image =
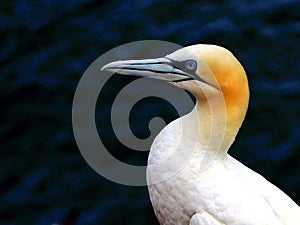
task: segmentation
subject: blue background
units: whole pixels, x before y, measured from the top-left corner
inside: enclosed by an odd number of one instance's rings
[[[148,196],[146,187],[129,187],[113,183],[104,179],[94,172],[83,159],[77,147],[72,133],[71,114],[73,96],[78,82],[85,69],[99,56],[111,48],[129,42],[146,39],[156,39],[174,42],[181,45],[189,45],[199,43],[210,43],[224,46],[232,50],[245,67],[248,74],[251,91],[250,107],[244,124],[230,152],[235,157],[251,168],[262,174],[292,197],[300,205],[300,135],[299,131],[300,123],[300,56],[300,2],[291,0],[249,1],[184,1],[180,0],[168,1],[151,0],[139,1],[60,1],[42,0],[40,1],[2,1],[0,5],[0,96],[1,108],[0,112],[1,170],[0,223],[5,225],[28,224],[35,225],[61,223],[65,225],[98,224],[137,224],[158,224],[153,212]],[[123,147],[116,140],[111,130],[103,137],[118,159],[145,165],[147,154],[136,155]],[[156,115],[161,115],[168,121],[175,118],[176,114],[168,104],[158,99],[141,103],[139,111]],[[106,97],[102,99],[101,106],[105,115],[109,115],[111,103],[119,88],[132,80],[123,77],[115,79],[104,91]],[[131,123],[139,136],[147,136],[147,122],[142,117]],[[110,125],[105,123],[101,126],[108,129]]]

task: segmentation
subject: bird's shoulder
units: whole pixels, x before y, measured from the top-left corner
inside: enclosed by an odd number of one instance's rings
[[[244,165],[232,157],[228,155],[227,162],[229,162],[231,169],[235,174],[241,182],[242,182],[256,192],[260,194],[263,199],[267,202],[280,221],[285,224],[294,225],[299,224],[300,218],[300,209],[298,205],[287,195],[277,187],[262,176]]]

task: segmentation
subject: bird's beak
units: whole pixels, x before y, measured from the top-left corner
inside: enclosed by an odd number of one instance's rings
[[[188,80],[196,79],[194,75],[189,74],[183,71],[175,66],[172,60],[165,57],[161,58],[152,59],[134,60],[127,60],[115,61],[105,65],[100,70],[115,72],[119,74],[126,75],[131,75],[135,76],[146,77],[155,79],[164,80],[171,82],[178,82]]]

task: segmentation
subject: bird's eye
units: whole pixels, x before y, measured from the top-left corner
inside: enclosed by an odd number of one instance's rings
[[[185,62],[185,68],[189,70],[195,70],[197,66],[197,63],[193,60],[189,60]]]

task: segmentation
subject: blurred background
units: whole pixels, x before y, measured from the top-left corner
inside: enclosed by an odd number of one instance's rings
[[[71,116],[73,96],[80,78],[89,65],[100,55],[114,47],[129,42],[147,39],[155,39],[173,42],[184,46],[199,43],[209,43],[221,45],[230,49],[243,64],[248,74],[251,92],[250,107],[244,124],[231,150],[230,154],[274,183],[300,204],[300,131],[300,45],[300,0],[245,1],[184,1],[180,0],[168,1],[151,0],[137,1],[103,1],[83,0],[75,1],[67,0],[62,2],[53,0],[27,1],[1,1],[0,6],[0,76],[1,94],[0,129],[1,153],[0,223],[5,225],[28,224],[40,225],[51,224],[75,225],[104,224],[111,225],[126,224],[130,225],[151,224],[158,224],[150,203],[146,187],[132,187],[116,184],[101,177],[89,167],[82,157],[76,145],[72,130]],[[114,137],[109,120],[111,105],[118,91],[133,79],[115,76],[111,78],[102,92],[97,109],[97,125],[103,131],[100,135],[108,149],[120,160],[138,165],[146,165],[147,152],[137,152],[126,148]],[[154,116],[161,115],[168,123],[178,115],[167,102],[159,99],[145,99],[140,102],[133,111],[134,117],[130,122],[133,130],[138,137],[148,137],[148,121]]]

